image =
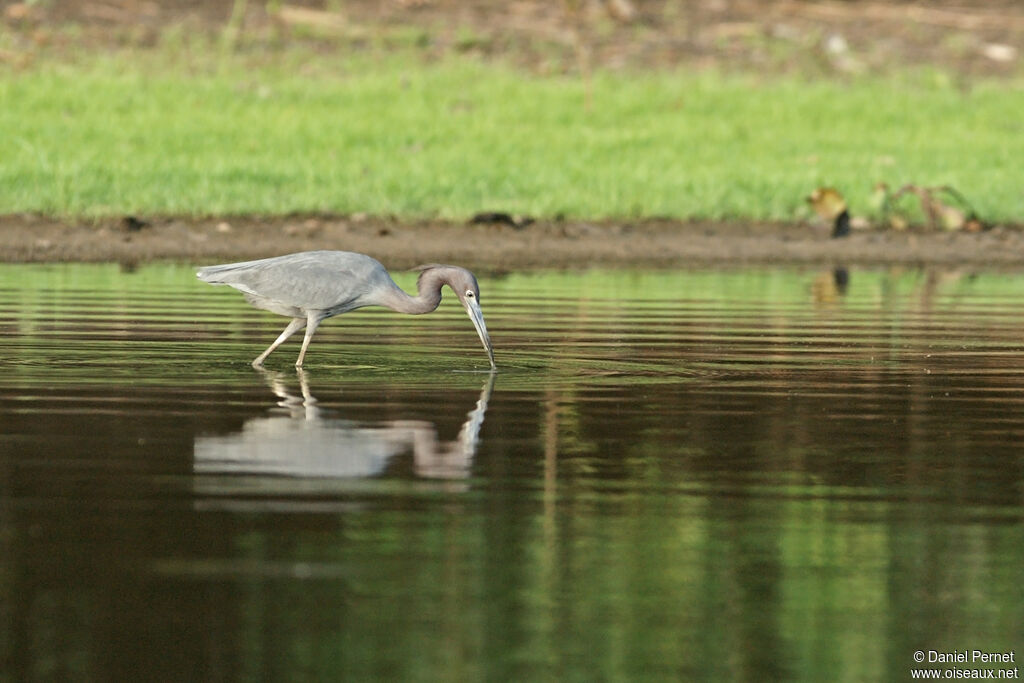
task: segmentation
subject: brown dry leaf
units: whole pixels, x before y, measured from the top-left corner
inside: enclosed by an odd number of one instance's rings
[[[34,14],[34,8],[30,5],[26,3],[15,3],[6,7],[4,11],[4,17],[9,20],[14,21],[19,21],[33,18]]]
[[[606,0],[606,9],[609,15],[614,19],[622,23],[630,23],[636,18],[637,12],[635,7],[631,0]]]
[[[277,19],[286,24],[313,27],[332,32],[343,32],[348,33],[352,32],[353,28],[345,17],[341,13],[290,5],[283,5],[273,14]]]

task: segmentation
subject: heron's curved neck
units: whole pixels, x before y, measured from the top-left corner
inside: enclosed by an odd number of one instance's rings
[[[437,308],[441,300],[441,287],[449,282],[444,268],[430,268],[421,274],[417,282],[418,296],[411,296],[395,285],[382,302],[387,307],[400,312],[411,314],[423,314],[432,312]]]

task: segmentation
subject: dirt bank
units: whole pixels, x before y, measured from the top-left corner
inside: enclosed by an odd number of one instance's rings
[[[312,249],[341,249],[370,253],[396,269],[429,262],[450,262],[490,270],[532,267],[583,267],[591,265],[632,265],[665,266],[696,263],[959,264],[999,267],[1024,266],[1024,229],[999,227],[982,233],[862,231],[843,239],[830,239],[827,226],[738,222],[681,222],[664,220],[583,222],[579,221],[537,222],[521,227],[501,223],[473,224],[439,221],[408,222],[377,218],[308,216],[275,218],[232,217],[208,219],[161,218],[140,220],[124,219],[95,222],[66,221],[34,216],[0,216],[0,262],[113,261],[131,263],[158,260],[201,262],[248,259]]]
[[[586,0],[571,2],[540,0],[345,0],[290,0],[270,3],[227,0],[111,0],[84,2],[34,2],[26,0],[0,0],[0,18],[17,39],[0,49],[0,62],[31,63],[37,52],[51,50],[75,52],[83,46],[158,45],[170,26],[188,33],[221,36],[232,25],[240,44],[250,43],[265,51],[305,41],[325,50],[416,48],[429,57],[452,52],[499,58],[536,71],[576,69],[585,64],[595,68],[662,68],[675,66],[754,69],[759,73],[792,72],[830,76],[879,71],[909,65],[935,65],[963,79],[1019,74],[1024,23],[1024,5],[1017,0],[993,0],[971,3],[960,0],[849,0],[825,2],[806,0]]]

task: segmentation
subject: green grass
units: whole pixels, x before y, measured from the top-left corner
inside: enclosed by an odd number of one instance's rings
[[[277,58],[182,58],[186,51],[166,49],[44,60],[26,69],[0,68],[0,211],[72,215],[338,212],[462,218],[481,210],[505,210],[541,216],[606,217],[652,216],[787,219],[807,215],[802,198],[817,185],[834,185],[848,195],[855,211],[867,212],[866,199],[874,182],[955,185],[987,219],[1019,222],[1024,215],[1024,181],[1019,173],[1024,147],[1024,83],[980,83],[964,93],[938,73],[866,78],[845,83],[674,71],[594,74],[590,109],[580,79],[569,76],[538,76],[464,56],[428,63],[411,54],[352,54],[281,53]]]

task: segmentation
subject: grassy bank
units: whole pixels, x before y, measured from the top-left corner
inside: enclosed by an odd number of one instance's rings
[[[329,212],[464,217],[481,210],[503,210],[535,215],[793,218],[807,214],[802,199],[816,185],[836,185],[849,196],[856,212],[868,213],[867,197],[874,182],[951,184],[967,195],[986,218],[1019,222],[1024,215],[1024,192],[1018,162],[1024,155],[1024,88],[1019,84],[979,84],[964,93],[940,75],[923,74],[833,82],[685,72],[595,73],[590,105],[579,77],[530,75],[465,57],[426,62],[411,54],[332,56],[309,52],[278,59],[184,59],[180,53],[163,48],[147,53],[94,54],[41,62],[25,69],[0,68],[0,211],[75,215]]]

